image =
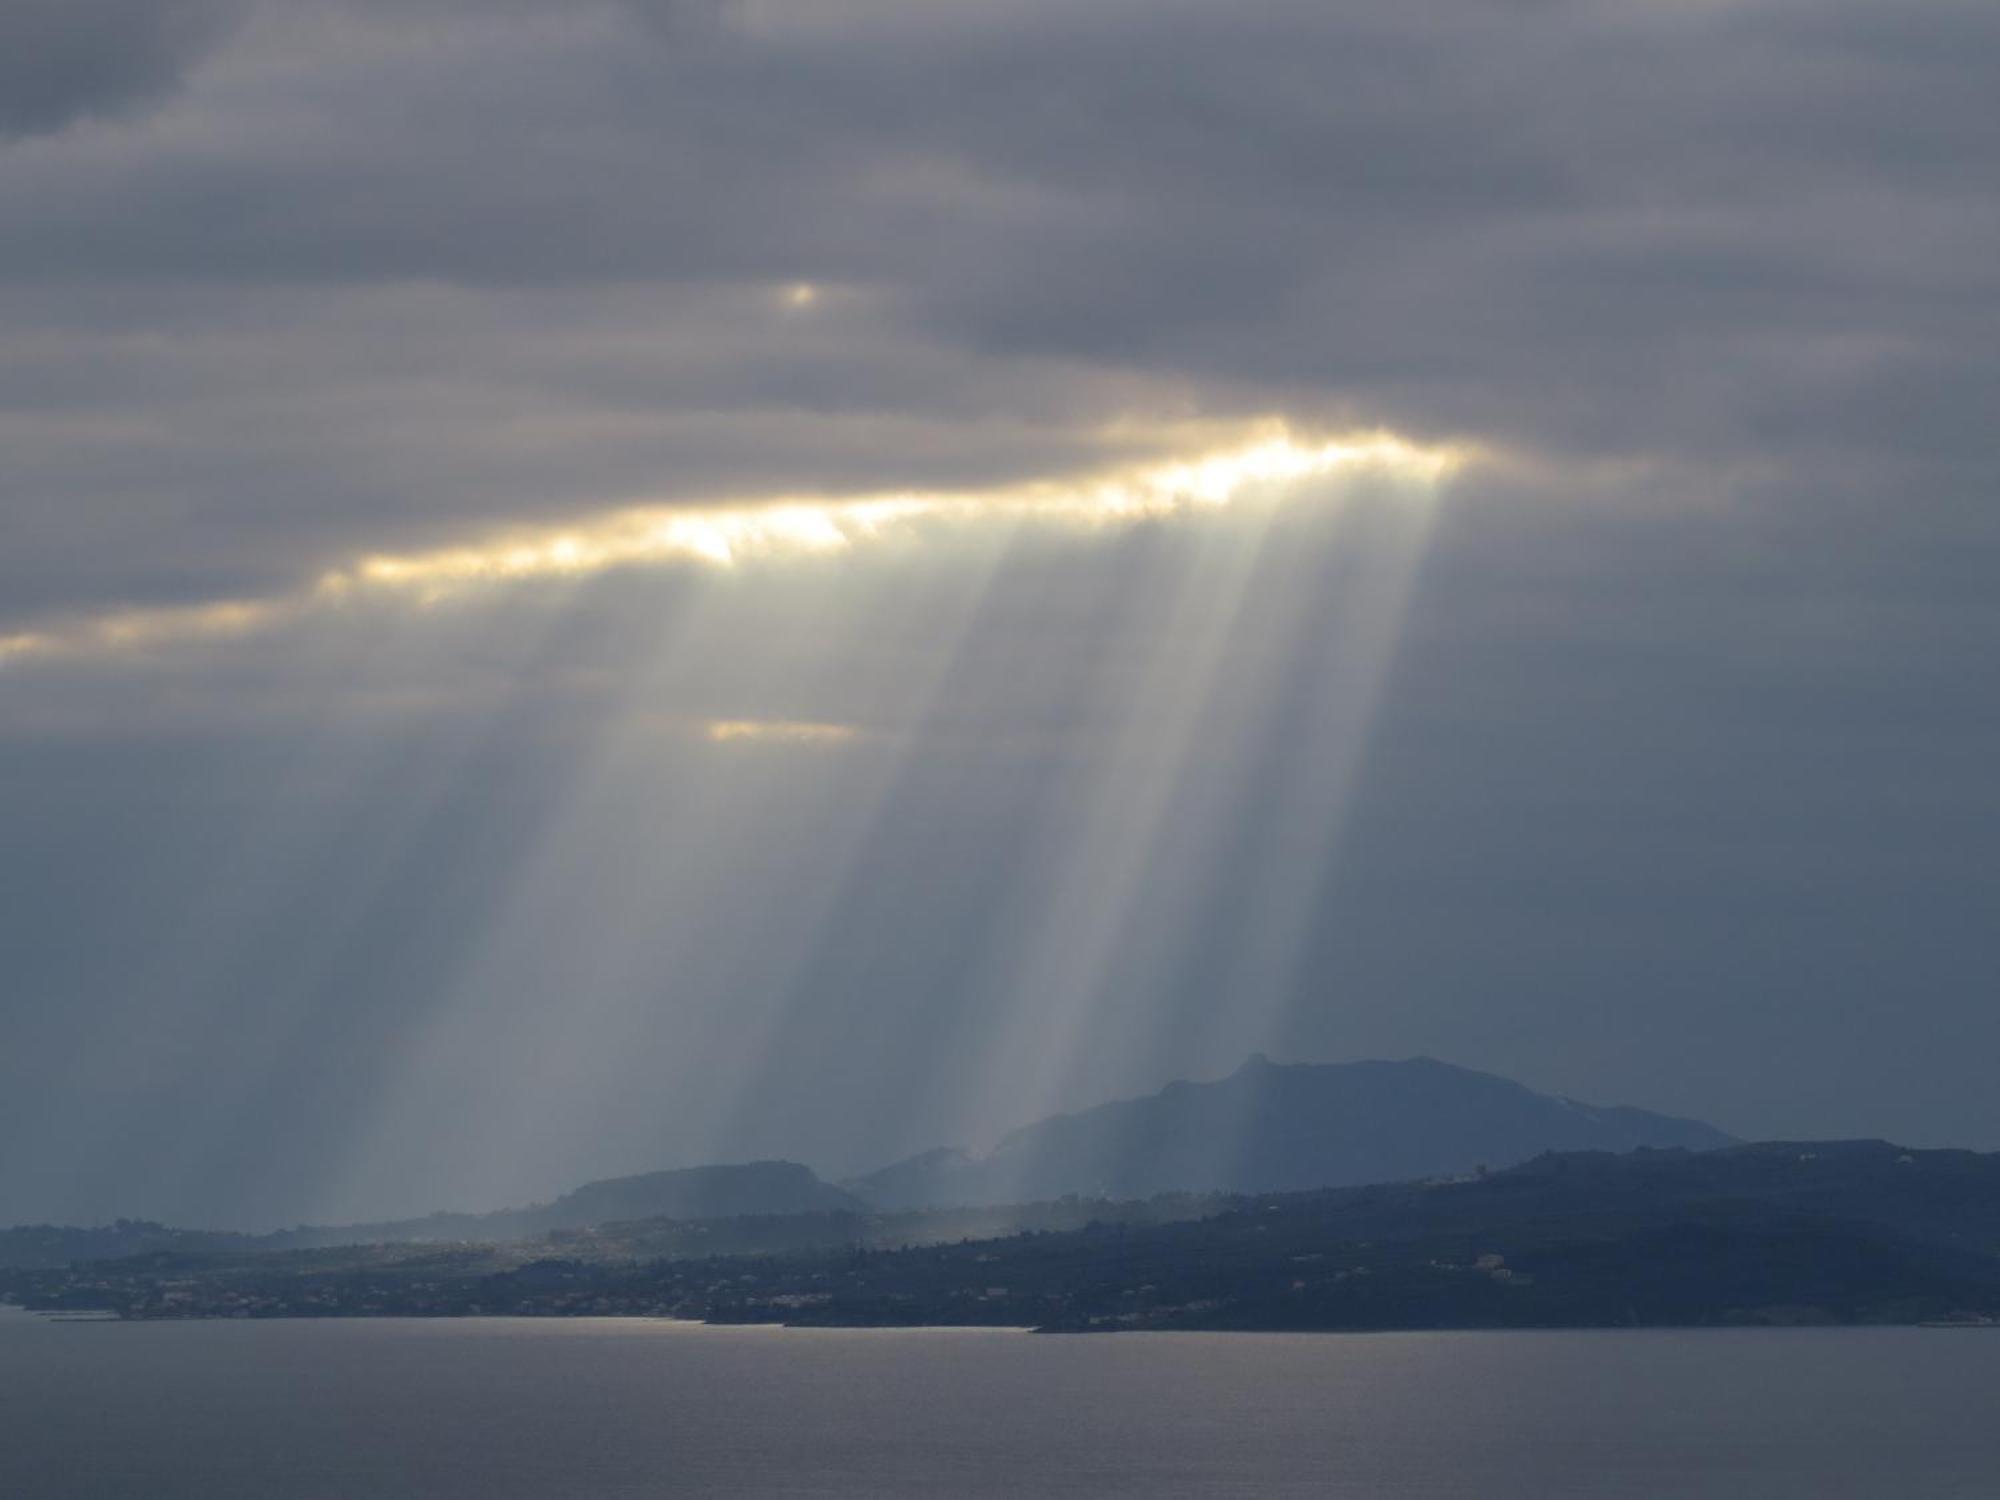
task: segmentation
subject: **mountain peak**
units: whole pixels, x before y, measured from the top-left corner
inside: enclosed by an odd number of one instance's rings
[[[1730,1137],[1703,1124],[1627,1107],[1599,1108],[1535,1092],[1516,1082],[1431,1058],[1278,1064],[1259,1051],[1221,1081],[1171,1083],[1156,1094],[1053,1117],[1012,1132],[984,1157],[930,1153],[844,1184],[877,1207],[1020,1202],[1070,1195],[1139,1198],[1175,1191],[1280,1191],[1454,1176],[1517,1164],[1549,1151],[1626,1151],[1642,1146],[1708,1149],[1732,1144]]]

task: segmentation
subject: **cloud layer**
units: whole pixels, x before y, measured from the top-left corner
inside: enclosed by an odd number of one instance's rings
[[[1674,4],[1635,0],[1347,7],[1299,3],[859,4],[394,6],[320,0],[258,9],[178,96],[161,91],[221,35],[211,6],[14,6],[28,44],[4,50],[42,89],[11,88],[20,128],[56,132],[0,152],[0,191],[21,207],[0,239],[8,611],[252,591],[350,552],[437,544],[453,529],[677,495],[993,482],[1106,458],[1096,431],[1114,417],[1280,412],[1669,468],[1686,487],[1818,504],[1841,526],[1924,508],[1923,527],[1984,527],[2000,215],[1989,182],[2000,117],[1983,63],[2000,44],[2000,19],[1970,0],[1927,7],[1921,25],[1856,0]],[[142,98],[155,112],[116,126],[61,125]]]
[[[237,0],[15,0],[0,17],[0,139],[58,132],[82,119],[129,117],[159,102],[179,87],[187,70],[221,39],[241,8]]]

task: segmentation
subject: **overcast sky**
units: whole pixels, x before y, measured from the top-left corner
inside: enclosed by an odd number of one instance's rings
[[[1742,1135],[1863,1135],[2000,1149],[2000,121],[2000,6],[1966,0],[8,0],[0,23],[0,1218],[261,1224],[520,1202],[614,1171],[779,1154],[839,1173],[1242,1061],[1432,1054],[1577,1097],[1691,1113]]]

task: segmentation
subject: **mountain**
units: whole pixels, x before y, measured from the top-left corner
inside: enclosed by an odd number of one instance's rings
[[[1158,1194],[1290,1191],[1466,1175],[1482,1166],[1497,1170],[1550,1151],[1625,1151],[1644,1146],[1708,1150],[1731,1140],[1706,1125],[1623,1107],[1596,1107],[1533,1092],[1511,1081],[1431,1060],[1281,1065],[1259,1056],[1217,1083],[1171,1083],[1155,1095],[1055,1117],[1016,1131],[983,1157],[952,1148],[932,1150],[835,1187],[798,1162],[768,1161],[677,1169],[589,1182],[547,1204],[485,1213],[438,1213],[420,1219],[291,1229],[267,1236],[191,1231],[132,1221],[94,1230],[36,1226],[0,1231],[0,1269],[55,1266],[143,1254],[320,1249],[342,1245],[500,1243],[641,1220],[693,1221],[881,1212],[1046,1202],[1066,1196],[1141,1200]]]
[[[1253,1192],[1298,1190],[1454,1176],[1507,1167],[1547,1152],[1628,1151],[1641,1147],[1705,1150],[1732,1144],[1732,1138],[1704,1124],[1632,1108],[1596,1106],[1538,1093],[1508,1080],[1429,1059],[1281,1065],[1259,1055],[1228,1077],[1212,1083],[1175,1082],[1153,1095],[1048,1119],[1011,1133],[984,1157],[953,1150],[932,1151],[841,1184],[879,1209],[1034,1201],[1072,1194],[1123,1199],[1169,1192]]]

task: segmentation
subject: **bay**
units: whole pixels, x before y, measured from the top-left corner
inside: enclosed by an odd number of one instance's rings
[[[852,1496],[1117,1496],[1556,1497],[1986,1497],[2000,1492],[2000,1331],[1916,1329],[1343,1335],[1143,1334],[1067,1337],[991,1331],[717,1328],[641,1320],[512,1320],[55,1323],[0,1309],[0,1494],[14,1500],[144,1496],[149,1500],[345,1500],[349,1497]]]

